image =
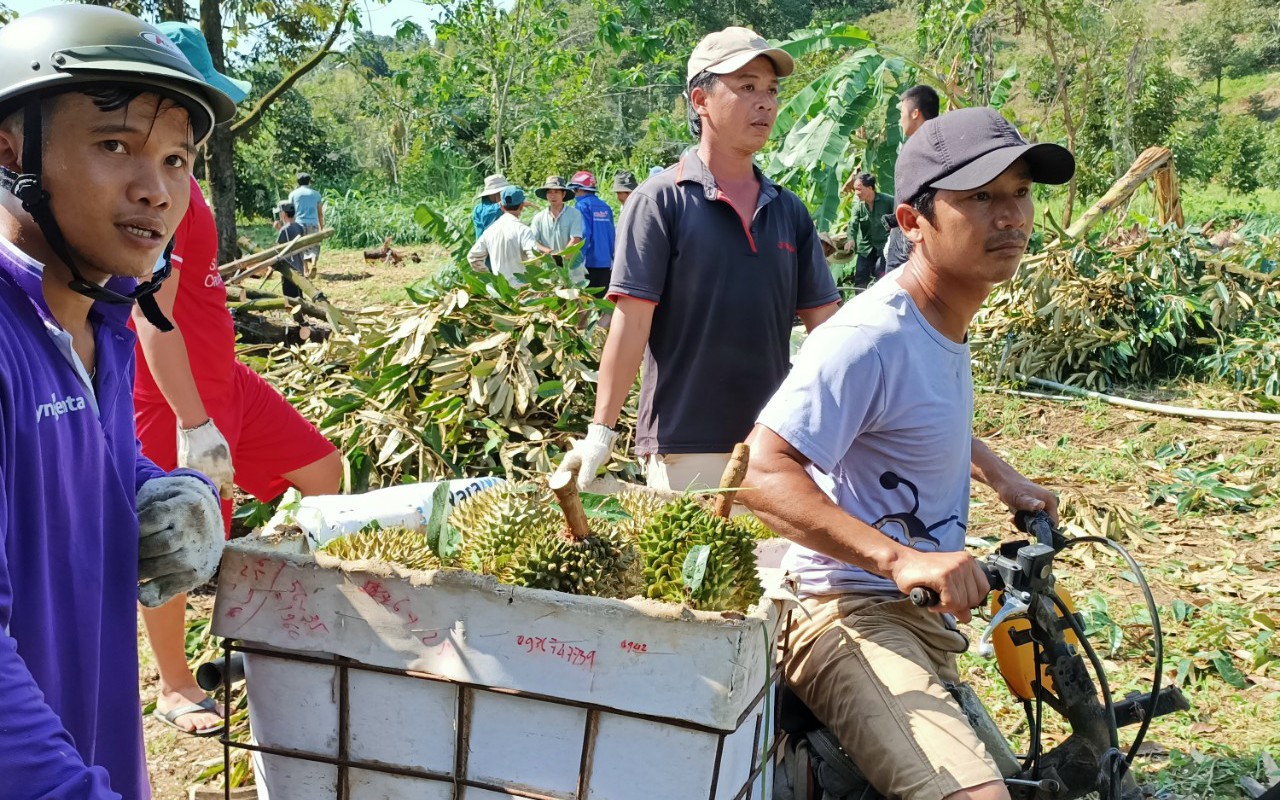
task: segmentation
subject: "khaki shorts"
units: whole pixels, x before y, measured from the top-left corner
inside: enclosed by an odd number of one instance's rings
[[[692,489],[701,490],[717,488],[732,453],[701,453],[693,454],[645,455],[644,460],[647,486],[654,489],[682,492]]]
[[[797,610],[788,639],[787,678],[794,693],[828,726],[871,784],[886,797],[908,800],[938,800],[957,792],[1002,779],[999,771],[945,687],[945,682],[958,682],[955,654],[967,649],[967,638],[948,627],[940,615],[915,607],[908,600],[852,595],[838,595],[802,601],[812,618]]]

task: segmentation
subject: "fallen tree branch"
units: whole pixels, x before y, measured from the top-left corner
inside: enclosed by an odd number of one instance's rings
[[[1125,201],[1149,178],[1160,169],[1170,162],[1173,153],[1167,148],[1155,146],[1146,149],[1137,158],[1126,173],[1096,202],[1073,224],[1065,230],[1064,234],[1068,240],[1079,239],[1107,213]]]
[[[1099,400],[1110,404],[1147,412],[1197,419],[1208,419],[1237,422],[1280,423],[1280,414],[1256,412],[1239,412],[1194,408],[1132,400],[1064,384],[1044,379],[1015,373],[1015,377],[1027,383],[1086,398]]]
[[[220,266],[219,271],[225,282],[232,283],[242,280],[257,271],[259,267],[270,267],[270,262],[293,254],[312,245],[318,244],[334,234],[335,230],[331,228],[326,229],[260,250],[254,251],[239,259]],[[250,249],[254,247],[253,243],[243,238],[240,242],[241,248]]]

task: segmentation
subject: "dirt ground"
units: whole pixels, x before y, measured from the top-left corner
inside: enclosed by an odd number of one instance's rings
[[[1057,402],[983,390],[975,400],[975,431],[1023,473],[1060,493],[1067,533],[1104,535],[1129,547],[1142,565],[1158,603],[1165,637],[1164,678],[1179,684],[1192,702],[1192,712],[1156,720],[1142,750],[1146,756],[1140,768],[1163,798],[1243,798],[1238,780],[1247,775],[1264,784],[1280,781],[1280,643],[1275,636],[1280,613],[1280,491],[1280,446],[1273,428],[1159,417],[1093,402]],[[1133,577],[1102,550],[1078,549],[1062,560],[1063,582],[1081,610],[1117,695],[1147,689],[1153,666],[1150,629]],[[321,263],[321,285],[342,307],[354,309],[399,301],[403,286],[431,273],[432,264],[364,265],[358,252],[338,251]],[[155,798],[179,800],[204,772],[223,761],[220,744],[179,734],[149,718],[145,727]],[[989,663],[969,653],[961,664],[1003,729],[1017,742],[1027,727],[1021,713]],[[986,489],[975,489],[970,533],[992,544],[1010,535],[1006,513]],[[1176,387],[1161,393],[1165,401],[1226,407],[1230,400],[1220,390]],[[155,676],[149,653],[142,645],[143,702],[150,702]],[[193,598],[194,617],[208,616],[213,600],[207,595]],[[188,648],[212,653],[215,645],[193,631]],[[1049,739],[1062,736],[1062,729],[1048,725]]]

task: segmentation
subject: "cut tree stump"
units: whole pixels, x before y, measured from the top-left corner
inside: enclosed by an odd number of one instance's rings
[[[1155,146],[1144,150],[1137,158],[1126,173],[1096,202],[1074,223],[1063,232],[1068,240],[1078,239],[1090,230],[1104,215],[1124,202],[1149,178],[1162,168],[1167,169],[1172,177],[1172,152],[1167,148]],[[1176,202],[1176,188],[1173,188],[1172,202]],[[1170,180],[1172,187],[1176,186],[1176,180]],[[1180,203],[1176,211],[1180,215]]]
[[[380,260],[389,265],[398,265],[407,258],[415,263],[421,263],[421,257],[415,252],[407,254],[392,247],[393,237],[387,237],[384,241],[381,248],[363,251],[363,256],[366,261],[375,261]]]

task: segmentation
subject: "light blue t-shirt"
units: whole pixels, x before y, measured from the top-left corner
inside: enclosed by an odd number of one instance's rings
[[[299,186],[291,192],[288,199],[295,206],[296,214],[295,220],[299,223],[305,225],[319,225],[319,207],[322,202],[322,195],[309,186]]]
[[[788,377],[760,415],[758,421],[778,434],[811,461],[810,474],[842,509],[898,541],[922,551],[962,551],[969,506],[973,402],[969,348],[944,337],[927,322],[911,298],[891,274],[845,306],[808,336]],[[782,565],[799,578],[802,597],[840,593],[899,594],[892,581],[793,543]]]

